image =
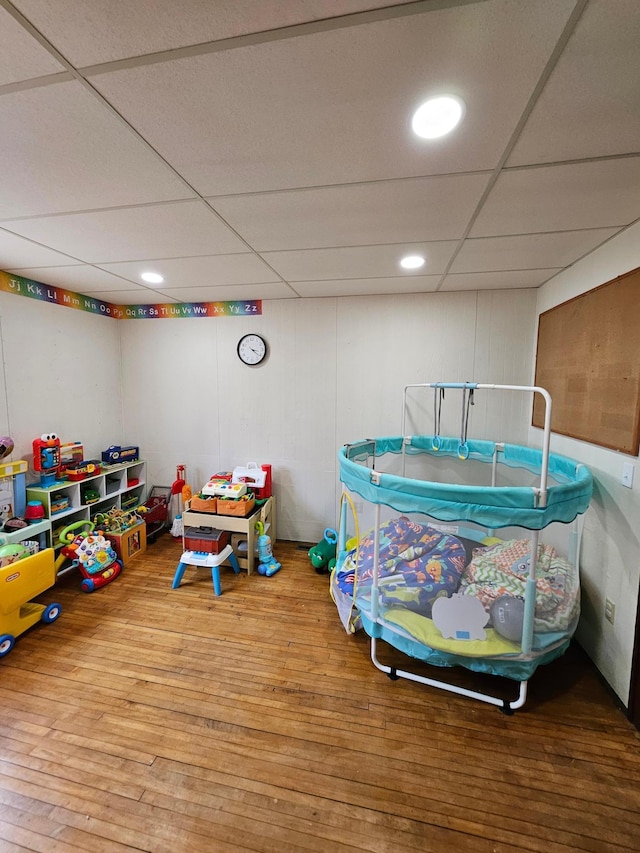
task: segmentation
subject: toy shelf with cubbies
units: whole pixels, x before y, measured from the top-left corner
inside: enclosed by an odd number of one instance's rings
[[[43,505],[46,524],[51,531],[52,546],[61,547],[58,540],[59,532],[72,523],[85,520],[92,521],[98,513],[103,513],[115,508],[126,510],[133,509],[142,503],[145,484],[145,462],[141,460],[113,465],[103,465],[99,474],[92,475],[77,481],[62,481],[46,487],[35,484],[27,486],[26,493],[28,501],[40,501]]]

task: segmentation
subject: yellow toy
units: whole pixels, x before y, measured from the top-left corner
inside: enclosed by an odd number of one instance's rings
[[[15,638],[39,621],[50,623],[56,620],[61,612],[61,605],[56,603],[45,605],[35,603],[30,600],[55,585],[56,575],[54,563],[54,550],[49,548],[0,568],[0,658],[9,653],[15,644]]]

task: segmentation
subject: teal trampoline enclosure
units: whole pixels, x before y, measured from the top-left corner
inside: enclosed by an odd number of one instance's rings
[[[466,420],[460,437],[431,434],[389,436],[363,440],[341,447],[338,458],[342,490],[337,561],[331,577],[331,593],[347,633],[363,628],[372,640],[372,659],[377,667],[394,677],[397,671],[378,662],[374,642],[381,639],[410,657],[438,667],[460,666],[521,682],[521,698],[514,704],[398,670],[397,674],[499,705],[509,712],[525,703],[526,683],[538,666],[564,654],[576,629],[580,613],[579,552],[581,526],[579,520],[589,507],[593,488],[592,472],[582,463],[549,451],[549,415],[546,422],[542,449],[501,442],[466,438]],[[361,531],[355,506],[365,507],[376,522]],[[463,384],[462,390],[488,388],[537,392],[544,389]]]
[[[420,512],[442,521],[472,521],[490,528],[516,526],[539,531],[553,522],[569,523],[588,508],[593,489],[592,476],[587,467],[566,457],[555,454],[549,454],[548,474],[557,483],[548,487],[545,505],[540,507],[539,491],[535,487],[517,486],[478,486],[419,480],[381,472],[372,480],[369,469],[360,461],[368,458],[371,440],[343,447],[339,454],[340,479],[347,488],[373,504],[383,504],[402,512]],[[523,446],[471,440],[466,443],[469,451],[468,459],[492,464],[495,457],[497,463],[539,474],[542,462],[542,451]],[[433,457],[458,459],[459,438],[439,438],[437,451],[435,436],[413,436],[407,439],[398,436],[374,439],[377,464],[387,454],[427,455]]]

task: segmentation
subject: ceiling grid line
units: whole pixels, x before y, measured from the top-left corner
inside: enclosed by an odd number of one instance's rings
[[[44,35],[7,0],[0,0],[0,4],[12,14],[39,42],[60,64],[64,65],[69,73],[104,107],[146,147],[184,186],[190,192],[221,222],[263,263],[268,266],[254,250],[241,234],[237,232],[193,186],[169,163],[133,125],[125,119],[123,115],[66,59],[60,51],[46,39]],[[276,271],[269,268],[287,287],[291,287]]]
[[[173,0],[148,0],[143,4],[49,0],[0,0],[0,270],[118,304],[385,295],[537,288],[626,229],[640,217],[640,72],[640,3],[618,0],[614,16],[607,0],[312,0],[302,4],[256,4],[251,0],[182,0],[179,13]],[[467,104],[463,120],[449,136],[428,141],[412,134],[411,113],[433,94],[452,94]],[[402,272],[398,262],[408,253],[426,258],[421,269]],[[143,284],[143,271],[163,275],[162,285]]]
[[[439,290],[462,247],[498,179],[524,128],[540,96],[586,8],[589,0],[576,0],[575,6],[570,17],[561,34],[548,61],[545,66],[491,177],[465,229],[436,290]]]

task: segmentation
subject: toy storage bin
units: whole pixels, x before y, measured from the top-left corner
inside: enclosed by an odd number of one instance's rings
[[[122,477],[112,476],[107,476],[105,479],[105,495],[110,496],[108,495],[116,494],[124,487],[122,481]]]
[[[251,498],[247,500],[227,500],[218,498],[217,503],[217,513],[223,515],[241,517],[245,517],[251,514],[255,506],[255,499]]]
[[[184,546],[185,550],[190,550],[216,554],[220,553],[227,545],[229,540],[229,535],[227,531],[222,531],[212,527],[204,527],[186,527],[184,533]]]
[[[131,510],[138,506],[140,502],[140,495],[136,492],[121,498],[121,508],[126,511]]]
[[[187,507],[194,511],[201,512],[206,512],[215,514],[217,511],[217,501],[216,497],[212,497],[202,498],[195,494],[190,500]]]

